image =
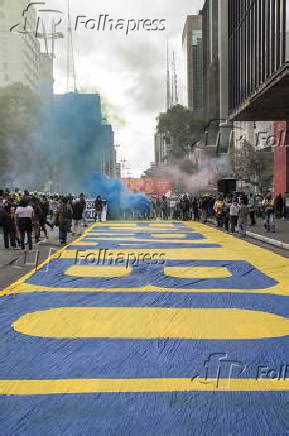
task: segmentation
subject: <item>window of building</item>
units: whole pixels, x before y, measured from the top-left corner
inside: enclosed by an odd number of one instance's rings
[[[6,74],[4,76],[4,81],[7,82],[9,81],[9,76],[10,75]]]

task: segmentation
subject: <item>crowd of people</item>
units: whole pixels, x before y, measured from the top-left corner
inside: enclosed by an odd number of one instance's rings
[[[85,209],[86,211],[86,200],[83,193],[77,198],[70,194],[66,196],[50,195],[40,194],[36,192],[30,194],[27,189],[23,192],[16,188],[13,193],[8,189],[0,190],[0,225],[3,231],[4,245],[5,249],[13,248],[25,250],[25,246],[28,245],[29,250],[33,250],[33,244],[40,244],[42,233],[45,240],[49,237],[47,228],[53,229],[55,225],[59,228],[59,240],[61,245],[66,245],[68,232],[74,235],[81,235],[81,226],[86,226]]]
[[[242,238],[246,235],[247,225],[255,226],[257,217],[261,218],[267,232],[275,232],[275,219],[285,217],[285,202],[281,195],[274,198],[269,191],[265,196],[241,193],[233,193],[225,196],[220,194],[216,196],[210,195],[195,196],[188,194],[164,196],[160,198],[156,197],[151,197],[150,206],[145,207],[136,217],[133,211],[126,210],[123,219],[136,219],[189,220],[207,222],[216,219],[216,226],[232,233],[238,232]],[[25,249],[26,244],[31,251],[34,244],[42,243],[41,237],[47,240],[49,236],[48,227],[52,230],[56,225],[59,230],[59,240],[61,245],[66,245],[68,233],[78,237],[86,225],[86,196],[82,193],[78,196],[71,195],[61,196],[55,194],[47,195],[35,192],[30,194],[27,190],[21,192],[17,187],[13,193],[8,189],[0,190],[0,226],[3,230],[4,248]],[[109,213],[108,205],[99,195],[94,203],[96,221],[104,221]]]
[[[222,228],[232,233],[239,232],[241,236],[245,236],[248,223],[252,226],[256,226],[256,217],[262,218],[266,232],[275,232],[275,217],[281,218],[285,216],[285,202],[280,193],[275,199],[269,191],[264,195],[259,195],[240,193],[233,193],[225,195],[221,194],[217,195],[195,196],[187,194],[176,196],[157,198],[152,198],[150,216],[151,219],[158,219],[169,220],[167,219],[201,221],[206,224],[209,220],[215,218],[217,227]]]

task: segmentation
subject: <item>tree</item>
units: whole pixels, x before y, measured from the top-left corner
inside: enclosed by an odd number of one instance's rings
[[[162,113],[159,115],[157,128],[159,133],[163,135],[166,142],[171,145],[170,154],[169,158],[174,159],[181,159],[186,157],[188,153],[192,149],[194,144],[200,140],[204,132],[205,122],[197,115],[192,111],[180,105],[176,105],[169,109],[166,113]]]

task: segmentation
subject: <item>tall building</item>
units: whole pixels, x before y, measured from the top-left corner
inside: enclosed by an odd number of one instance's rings
[[[40,51],[39,42],[35,36],[35,32],[19,33],[23,28],[24,22],[23,11],[29,4],[29,0],[0,0],[0,87],[8,86],[18,82],[30,88],[34,93],[39,94],[39,55]],[[33,6],[30,6],[26,14],[27,24],[27,29],[35,29],[36,23],[36,12]],[[12,33],[9,29],[19,23],[19,25]]]
[[[268,1],[254,0],[249,1],[235,0],[229,2],[228,24],[229,36],[229,113],[231,120],[258,121],[274,121],[273,130],[275,137],[281,139],[274,147],[274,188],[276,196],[280,193],[284,196],[289,190],[289,122],[289,107],[285,97],[289,90],[289,2],[285,0],[272,0]]]
[[[202,12],[203,20],[203,48],[204,52],[203,59],[204,85],[203,83],[204,95],[204,117],[208,123],[212,120],[216,120],[220,118],[220,101],[219,78],[218,44],[218,1],[214,0],[206,0],[204,4]]]
[[[229,73],[229,106],[231,118],[241,120],[276,120],[289,119],[289,107],[283,95],[289,91],[289,41],[288,37],[289,19],[289,5],[287,0],[268,0],[264,1],[256,0],[247,1],[241,0],[229,1],[229,62],[230,66]]]
[[[165,140],[163,135],[159,133],[155,133],[154,141],[155,157],[155,163],[157,166],[161,164],[166,162],[167,156],[167,148]]]
[[[191,15],[187,17],[183,32],[182,42],[184,54],[185,66],[185,90],[186,106],[197,113],[202,114],[203,112],[203,44],[202,21],[202,15],[200,12],[199,15]]]
[[[204,92],[204,117],[208,124],[208,128],[207,143],[213,147],[216,147],[217,153],[226,153],[232,144],[232,124],[229,120],[228,107],[228,9],[228,0],[206,0],[204,4],[202,12],[203,22],[203,60],[204,82],[203,88]]]

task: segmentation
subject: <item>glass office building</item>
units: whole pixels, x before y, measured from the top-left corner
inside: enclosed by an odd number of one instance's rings
[[[254,114],[257,119],[272,119],[272,104],[284,96],[284,92],[289,90],[288,70],[289,52],[288,36],[289,28],[289,0],[228,0],[229,10],[229,92],[229,108],[233,119],[252,119]],[[278,111],[276,106],[273,116],[279,119],[284,112]],[[288,120],[289,113],[285,116]]]
[[[184,28],[182,41],[184,54],[185,66],[185,90],[186,106],[198,114],[203,114],[203,43],[202,20],[202,15],[200,12],[199,15],[193,15],[187,16]]]

